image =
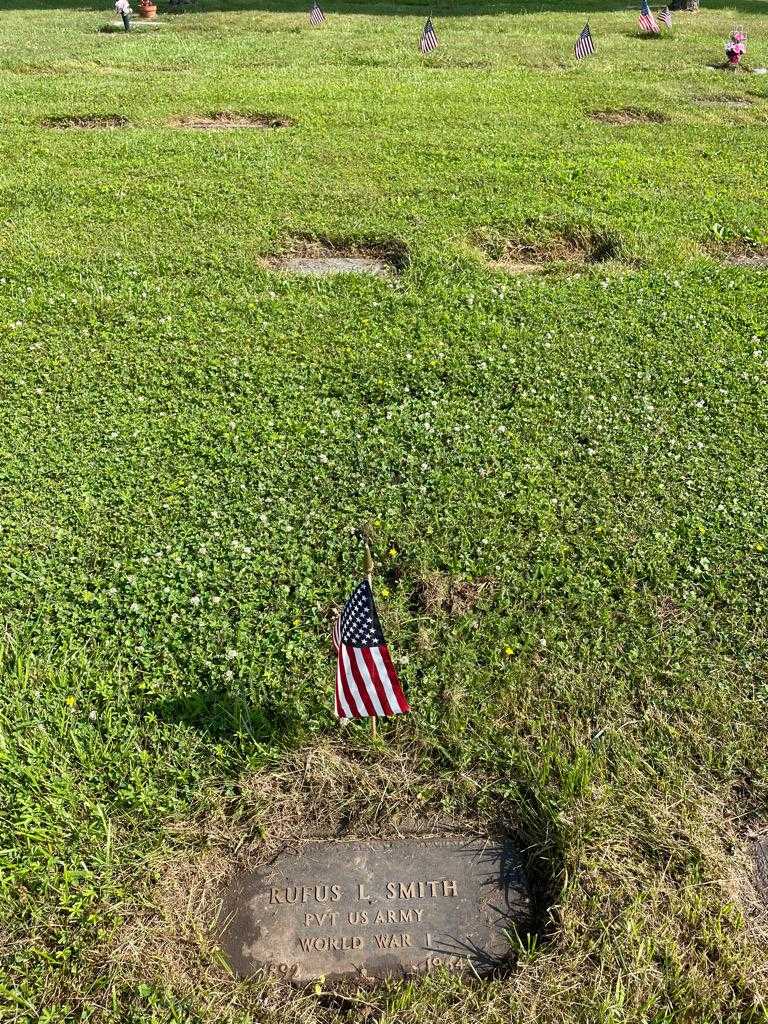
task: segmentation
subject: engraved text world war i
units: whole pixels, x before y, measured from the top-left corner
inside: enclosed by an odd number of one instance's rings
[[[408,839],[386,842],[314,842],[295,852],[285,852],[259,871],[239,876],[225,895],[222,942],[237,973],[247,976],[260,969],[274,970],[297,984],[324,977],[377,978],[432,969],[438,965],[486,973],[504,961],[510,949],[508,934],[513,927],[524,928],[530,920],[530,901],[522,866],[513,846],[473,837],[463,841]]]

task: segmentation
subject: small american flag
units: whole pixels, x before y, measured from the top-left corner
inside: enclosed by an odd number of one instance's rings
[[[344,719],[389,716],[409,712],[410,707],[403,692],[382,633],[369,581],[367,579],[358,585],[334,623],[333,639],[337,654],[335,709],[337,717]]]
[[[576,59],[582,59],[589,55],[594,54],[596,50],[588,22],[584,27],[577,40],[574,49]]]
[[[420,38],[419,47],[421,53],[426,54],[438,47],[438,41],[431,18],[430,16],[426,22]]]
[[[321,25],[325,20],[325,16],[317,0],[313,0],[309,13],[309,20],[312,26],[316,26]]]
[[[672,25],[672,18],[670,10],[668,6],[665,6],[660,12],[659,16],[661,20],[665,25],[669,29]]]
[[[648,4],[648,0],[642,0],[641,11],[638,21],[639,26],[642,31],[654,34],[660,34],[660,28],[653,15]]]

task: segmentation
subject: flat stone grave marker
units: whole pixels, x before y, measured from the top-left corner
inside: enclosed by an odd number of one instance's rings
[[[155,30],[163,28],[163,23],[158,21],[131,19],[130,32],[138,31]],[[120,33],[125,34],[125,27],[122,20],[107,22],[99,31],[106,34],[115,33]]]
[[[510,843],[472,838],[441,840],[419,838],[362,842],[313,842],[298,850],[284,852],[256,871],[239,874],[224,894],[221,942],[237,974],[248,977],[260,969],[276,972],[298,985],[324,978],[376,979],[413,974],[440,966],[484,974],[503,964],[510,952],[509,929],[531,923],[531,900],[519,853]]]
[[[386,260],[364,255],[358,256],[343,256],[323,255],[321,256],[289,256],[280,261],[278,269],[297,274],[322,277],[338,274],[365,274],[381,278],[387,278],[393,275],[393,266]]]

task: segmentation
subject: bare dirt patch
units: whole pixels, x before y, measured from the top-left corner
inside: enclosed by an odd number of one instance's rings
[[[469,581],[451,578],[448,574],[435,572],[425,576],[417,585],[416,594],[419,610],[428,615],[433,617],[443,613],[453,616],[459,616],[472,611],[484,595],[492,594],[496,587],[495,581],[488,579]]]
[[[738,895],[745,918],[746,934],[753,947],[763,951],[763,973],[768,979],[768,822],[754,819],[745,834],[739,835],[734,843],[730,867],[733,880],[733,892]]]
[[[98,977],[106,993],[132,991],[140,984],[158,984],[199,1020],[279,1020],[285,1024],[321,1024],[349,1020],[508,1020],[511,1014],[523,1024],[550,1024],[582,1014],[581,989],[586,981],[607,1001],[615,998],[614,979],[631,964],[649,965],[644,948],[665,950],[694,982],[680,1003],[693,1021],[701,1018],[702,999],[717,1010],[738,991],[740,1008],[760,1006],[768,974],[761,918],[751,916],[753,857],[729,818],[730,797],[689,789],[663,796],[651,789],[638,801],[637,788],[643,777],[632,773],[621,787],[596,779],[570,807],[568,820],[537,800],[526,785],[514,796],[519,770],[497,757],[494,764],[446,765],[446,749],[407,739],[407,722],[376,751],[349,727],[336,741],[317,742],[241,779],[213,784],[201,795],[201,812],[193,818],[163,825],[156,855],[128,873],[125,900],[103,923],[107,937],[82,953],[83,972],[57,979],[56,999],[77,1004],[85,977]],[[344,995],[327,987],[296,995],[278,976],[257,976],[246,982],[235,981],[222,959],[211,932],[221,885],[238,863],[248,864],[315,838],[398,838],[415,819],[418,828],[440,826],[462,814],[481,831],[522,812],[530,842],[530,867],[542,886],[541,913],[553,942],[499,984],[454,986],[442,976],[396,990],[388,986]],[[652,970],[632,998],[631,1013],[640,1020],[651,1002],[667,998],[666,980],[651,960]],[[37,934],[29,937],[30,955],[45,947]],[[572,1002],[561,1004],[563,990],[575,993]],[[592,829],[586,858],[583,829]],[[734,965],[730,974],[716,973],[723,963]],[[403,997],[415,1000],[400,1013]],[[644,945],[637,962],[638,936]]]
[[[754,243],[738,241],[730,243],[718,252],[719,257],[725,263],[731,266],[763,270],[768,269],[768,247]]]
[[[89,114],[87,115],[75,115],[55,117],[50,117],[42,121],[45,127],[57,129],[108,129],[127,128],[130,123],[128,119],[121,115],[101,115]]]
[[[308,276],[324,277],[339,274],[363,274],[380,278],[390,278],[407,267],[407,251],[401,243],[345,242],[322,239],[294,239],[286,253],[268,258],[265,264],[272,269]]]
[[[622,126],[641,124],[662,124],[670,120],[667,115],[659,112],[643,110],[639,108],[627,107],[614,109],[596,110],[589,112],[588,116],[595,121],[608,124]]]
[[[723,106],[731,108],[750,108],[755,102],[754,98],[746,95],[739,96],[735,96],[725,93],[714,93],[716,94],[703,95],[696,97],[693,102],[698,106],[707,107],[716,107]]]
[[[248,114],[222,111],[203,115],[186,115],[175,118],[170,122],[172,126],[207,131],[221,131],[252,128],[265,130],[289,127],[295,125],[295,120],[287,115],[264,113]]]
[[[730,801],[725,804],[725,819],[732,837],[729,847],[729,871],[732,881],[732,890],[742,907],[745,917],[746,933],[752,943],[764,951],[763,969],[768,978],[768,823],[764,816],[764,807],[759,789],[751,778],[745,778],[736,784]]]
[[[657,598],[655,602],[655,610],[659,626],[662,632],[668,632],[687,622],[690,617],[689,613],[677,603],[674,599],[666,595]]]
[[[215,936],[222,923],[222,890],[237,871],[266,863],[284,848],[296,850],[318,840],[400,839],[416,834],[422,837],[447,838],[456,833],[512,834],[517,830],[500,816],[501,807],[469,817],[446,813],[444,785],[419,771],[419,750],[391,750],[375,755],[350,750],[348,744],[323,742],[288,757],[279,769],[242,778],[230,794],[213,794],[210,809],[197,819],[166,824],[167,845],[182,850],[156,866],[152,888],[136,897],[109,941],[93,953],[100,968],[132,982],[150,979],[172,985],[175,990],[190,995],[202,989],[226,1002],[233,998],[232,978],[222,959]],[[476,808],[476,780],[461,778],[451,792],[467,807]],[[281,996],[268,979],[260,993],[278,1013]]]
[[[527,241],[507,238],[492,230],[478,237],[478,243],[493,267],[515,274],[540,273],[548,269],[556,270],[566,266],[597,264],[618,258],[620,246],[616,239],[609,236],[574,230],[550,235],[540,240]]]

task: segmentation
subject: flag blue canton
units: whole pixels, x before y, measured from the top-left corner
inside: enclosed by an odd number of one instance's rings
[[[371,587],[366,579],[354,591],[347,602],[341,614],[340,629],[341,641],[345,644],[357,647],[368,647],[383,644],[384,638],[375,608]]]

